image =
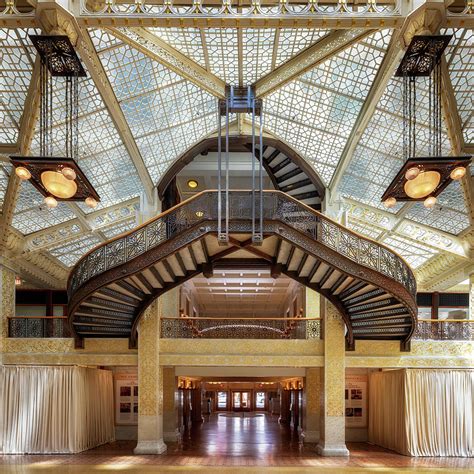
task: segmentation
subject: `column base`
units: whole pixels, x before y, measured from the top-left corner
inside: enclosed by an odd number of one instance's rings
[[[173,431],[165,431],[163,434],[163,438],[165,442],[180,442],[182,438],[182,434],[178,428],[177,428]]]
[[[319,431],[312,431],[304,430],[301,436],[303,439],[304,443],[318,443],[320,436]]]
[[[345,445],[332,445],[318,444],[316,447],[316,451],[318,455],[322,456],[333,457],[343,457],[351,455],[349,451]]]
[[[138,441],[137,445],[134,450],[134,454],[153,454],[157,455],[162,454],[167,451],[167,447],[163,440],[143,441]]]

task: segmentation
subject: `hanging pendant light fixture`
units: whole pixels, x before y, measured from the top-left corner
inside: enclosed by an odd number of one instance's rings
[[[436,205],[438,195],[454,180],[462,179],[470,162],[471,156],[455,157],[443,157],[441,147],[442,140],[441,89],[442,85],[441,68],[441,56],[453,35],[445,36],[415,36],[409,46],[406,53],[399,66],[395,75],[403,79],[403,152],[404,164],[382,196],[382,201],[386,208],[394,208],[397,202],[410,201],[422,201],[426,208],[431,209]],[[417,133],[417,77],[428,77],[429,117],[429,147],[430,157],[416,157]]]
[[[85,77],[86,73],[67,36],[30,35],[29,37],[36,49],[41,60],[40,75],[40,89],[41,95],[39,129],[39,144],[41,157],[10,157],[17,176],[24,181],[29,180],[44,197],[44,204],[51,209],[57,207],[59,201],[84,201],[88,207],[95,208],[100,199],[97,193],[77,164],[79,154],[78,139],[79,135],[78,126],[79,95],[78,82],[80,77]],[[59,77],[64,78],[65,131],[65,157],[53,157],[53,84],[52,77]]]

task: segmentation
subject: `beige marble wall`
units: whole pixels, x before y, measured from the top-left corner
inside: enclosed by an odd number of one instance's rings
[[[473,319],[474,321],[474,273],[469,276],[469,319]]]
[[[15,273],[4,265],[0,264],[0,364],[4,364],[3,355],[5,351],[5,345],[8,340],[8,318],[15,315]]]
[[[324,319],[324,366],[322,372],[322,386],[320,398],[321,403],[320,416],[320,439],[316,449],[319,454],[325,456],[345,456],[349,454],[345,444],[345,410],[344,401],[345,379],[345,349],[344,324],[341,316],[333,305],[326,300],[322,300],[321,306]]]
[[[165,441],[177,441],[181,436],[178,423],[179,423],[178,406],[179,401],[178,396],[177,382],[174,367],[163,367],[163,429],[164,431],[163,436]]]
[[[315,443],[319,442],[320,430],[320,415],[321,379],[321,368],[307,368],[306,371],[304,390],[305,395],[304,400],[304,442]]]
[[[138,324],[138,372],[139,394],[138,433],[138,442],[134,452],[138,454],[162,454],[167,448],[163,440],[163,369],[160,365],[159,350],[159,331],[162,302],[160,297],[146,311]]]

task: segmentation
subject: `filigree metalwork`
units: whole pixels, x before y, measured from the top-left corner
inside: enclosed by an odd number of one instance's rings
[[[422,340],[449,340],[470,341],[474,341],[474,321],[463,321],[423,320],[419,320],[413,335],[413,339]]]
[[[119,2],[115,0],[106,0],[92,3],[87,0],[81,0],[81,16],[139,16],[157,18],[170,18],[178,16],[184,18],[240,18],[299,18],[323,16],[372,16],[376,17],[385,16],[399,16],[401,12],[401,0],[396,0],[378,5],[375,0],[368,0],[362,4],[343,1],[335,1],[331,3],[324,3],[317,0],[309,0],[297,4],[284,0],[274,0],[266,3],[261,0],[253,0],[245,5],[223,0],[217,3],[212,3],[205,0],[194,0],[186,5],[174,5],[172,0],[167,0],[161,3],[148,3],[144,0],[139,1]]]
[[[319,213],[281,192],[270,191],[264,193],[263,213],[266,226],[264,230],[269,231],[272,222],[280,222],[322,244],[360,265],[385,274],[405,287],[412,295],[416,295],[416,282],[412,271],[403,259],[386,247],[361,236],[337,224]],[[205,192],[150,221],[134,231],[114,239],[103,245],[105,252],[99,252],[99,248],[85,255],[76,265],[72,271],[68,284],[69,297],[82,285],[96,275],[98,265],[104,272],[127,262],[136,256],[161,245],[168,239],[176,236],[184,231],[202,223],[204,229],[206,222],[217,220],[217,192]],[[231,191],[229,203],[230,218],[231,222],[248,225],[251,219],[251,193],[244,191]]]
[[[320,319],[295,318],[287,319],[283,318],[265,319],[235,318],[189,318],[161,318],[161,338],[207,338],[230,339],[321,339]]]
[[[66,318],[43,317],[41,318],[23,317],[20,316],[8,319],[9,338],[64,338],[71,337],[71,333],[67,324],[65,324]]]

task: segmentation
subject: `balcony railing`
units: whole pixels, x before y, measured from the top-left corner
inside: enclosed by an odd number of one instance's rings
[[[419,320],[412,339],[419,340],[437,340],[474,341],[474,320]]]
[[[182,317],[178,318],[161,318],[161,338],[193,338],[238,339],[320,339],[321,333],[320,318],[212,318],[190,317]]]
[[[8,323],[9,337],[14,338],[67,338],[72,337],[67,321],[67,317],[47,316],[42,317],[36,316],[17,316],[8,318]]]

